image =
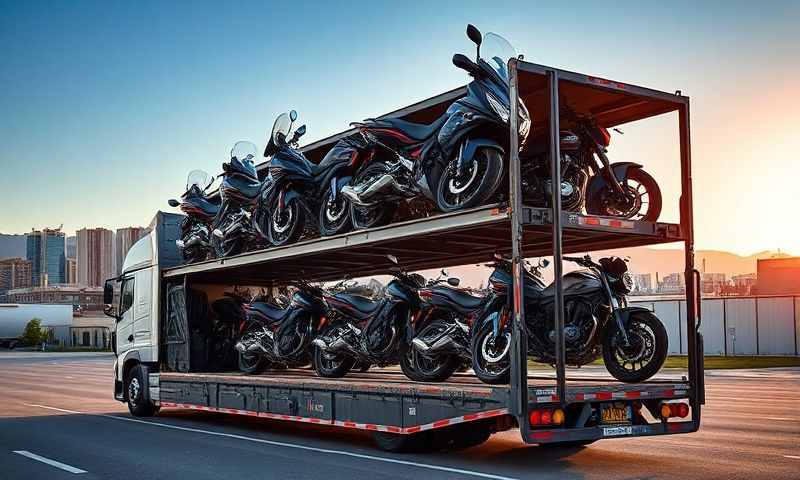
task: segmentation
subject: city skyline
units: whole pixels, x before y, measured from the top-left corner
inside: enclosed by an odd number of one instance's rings
[[[146,3],[136,5],[89,3],[79,10],[64,6],[41,9],[34,3],[15,2],[0,21],[0,39],[6,47],[7,68],[0,75],[0,106],[16,114],[0,120],[7,199],[0,232],[23,232],[31,226],[64,223],[66,231],[76,231],[86,219],[110,229],[148,223],[157,210],[169,210],[166,201],[182,194],[187,171],[198,168],[216,174],[234,142],[246,138],[262,148],[276,114],[295,108],[309,128],[306,143],[342,131],[349,122],[384,113],[465,84],[467,76],[449,62],[453,53],[474,51],[463,33],[466,22],[503,35],[530,61],[688,95],[692,100],[692,136],[697,247],[744,253],[777,248],[800,254],[800,226],[786,222],[781,206],[796,206],[793,183],[800,143],[792,122],[800,106],[797,54],[800,5],[795,2],[771,2],[768,9],[744,1],[726,5],[683,3],[634,8],[629,4],[585,4],[569,15],[571,28],[565,30],[562,8],[519,1],[502,12],[490,4],[465,4],[456,9],[428,2],[376,5],[353,19],[349,8],[319,4],[308,13],[287,3],[243,3],[232,10],[201,2],[189,10],[175,4]],[[624,135],[614,134],[608,155],[616,161],[639,161],[658,179],[665,196],[663,221],[676,220],[679,178],[674,168],[676,117],[669,116],[623,126]],[[262,37],[241,24],[243,18],[261,19],[283,17]],[[763,88],[763,72],[769,72],[770,88]],[[736,225],[728,212],[732,212],[747,225]],[[619,28],[597,28],[598,20]],[[111,15],[115,22],[96,22]],[[36,189],[35,199],[25,192]]]

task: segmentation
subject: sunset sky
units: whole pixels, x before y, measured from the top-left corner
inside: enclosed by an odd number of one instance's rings
[[[0,18],[0,165],[0,233],[18,233],[63,223],[68,232],[87,226],[116,227],[147,224],[157,209],[170,210],[165,201],[182,193],[187,171],[200,167],[216,174],[234,142],[247,138],[262,148],[275,115],[294,107],[308,126],[307,142],[341,131],[349,122],[381,114],[466,83],[468,77],[449,62],[453,52],[474,53],[463,31],[467,22],[505,36],[527,60],[668,91],[680,90],[691,98],[697,247],[746,253],[779,248],[800,255],[800,223],[795,219],[800,199],[800,2],[651,2],[570,2],[568,7],[527,1],[499,2],[338,2],[13,2],[0,0],[4,14]],[[677,220],[677,120],[675,115],[623,127],[624,136],[614,135],[609,155],[613,161],[637,161],[654,174],[665,192],[664,220]]]

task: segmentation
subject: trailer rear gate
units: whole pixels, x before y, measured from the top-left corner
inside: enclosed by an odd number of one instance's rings
[[[679,117],[681,189],[679,223],[645,222],[561,212],[557,188],[552,199],[556,209],[528,207],[521,202],[519,157],[517,151],[517,103],[512,101],[509,203],[403,221],[383,227],[329,237],[308,239],[295,244],[163,270],[164,280],[168,283],[278,286],[300,275],[311,281],[336,280],[346,276],[381,275],[392,266],[385,254],[395,254],[409,270],[434,268],[489,261],[495,252],[511,253],[516,269],[514,295],[522,291],[521,265],[525,257],[561,254],[677,242],[684,242],[687,310],[686,323],[689,363],[688,380],[653,380],[640,384],[622,384],[594,379],[567,379],[564,367],[563,302],[560,274],[555,276],[556,298],[557,365],[555,379],[528,376],[522,302],[515,301],[511,386],[487,386],[464,374],[444,384],[419,384],[386,372],[356,374],[337,380],[315,378],[308,370],[277,371],[254,377],[237,375],[165,372],[150,374],[151,395],[164,407],[190,408],[405,434],[493,417],[514,418],[525,441],[535,443],[688,432],[699,429],[701,405],[704,401],[702,349],[694,256],[688,97],[513,60],[509,61],[512,100],[519,94],[531,113],[533,131],[550,131],[551,158],[560,158],[558,106],[568,103],[575,112],[591,114],[602,127],[611,127],[677,110]],[[639,402],[651,412],[651,421],[618,427],[586,426],[600,402]],[[465,89],[458,89],[386,115],[419,122],[432,122]],[[567,423],[560,428],[531,429],[527,413],[543,405],[568,409]],[[692,410],[690,420],[659,420],[655,411],[662,400],[688,399]],[[314,143],[302,149],[310,158],[317,159],[347,132]],[[560,178],[559,162],[553,162],[552,183]],[[558,274],[561,262],[554,262]]]

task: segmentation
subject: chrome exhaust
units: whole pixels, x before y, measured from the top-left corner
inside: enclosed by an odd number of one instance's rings
[[[385,174],[371,183],[360,187],[348,185],[342,188],[341,193],[353,203],[360,206],[369,206],[373,204],[368,200],[377,193],[381,191],[388,186],[398,185],[391,174]]]
[[[349,346],[346,341],[342,337],[338,337],[330,341],[330,343],[326,343],[323,339],[318,337],[314,339],[311,343],[316,346],[325,351],[331,352],[349,348]]]
[[[444,335],[437,340],[431,345],[426,344],[422,339],[416,338],[412,339],[412,344],[415,349],[421,353],[432,353],[441,350],[446,347],[452,345],[454,342],[453,338],[449,335]]]

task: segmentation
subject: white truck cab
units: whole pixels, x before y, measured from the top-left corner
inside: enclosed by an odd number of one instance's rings
[[[179,238],[181,216],[159,212],[150,224],[149,232],[132,246],[125,258],[120,276],[106,281],[104,289],[105,314],[116,319],[116,326],[112,335],[112,344],[116,357],[114,366],[115,376],[115,398],[128,403],[130,409],[155,409],[154,405],[148,399],[148,373],[158,371],[159,353],[159,320],[163,312],[161,284],[161,269],[176,265],[180,262],[174,241]],[[114,301],[117,286],[119,293],[118,302]]]

